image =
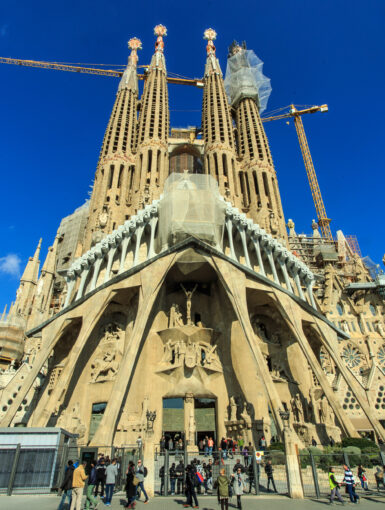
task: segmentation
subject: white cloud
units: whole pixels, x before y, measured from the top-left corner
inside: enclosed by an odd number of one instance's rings
[[[16,277],[20,275],[20,268],[21,260],[19,256],[15,254],[9,254],[4,257],[0,257],[0,273],[4,273],[9,275],[16,276]]]

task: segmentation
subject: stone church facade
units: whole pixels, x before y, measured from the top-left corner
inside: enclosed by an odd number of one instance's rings
[[[211,435],[217,443],[224,435],[257,444],[261,436],[281,440],[283,432],[282,412],[290,411],[289,425],[299,445],[306,446],[314,436],[320,444],[347,436],[368,435],[376,440],[385,440],[385,340],[383,283],[380,275],[374,280],[359,258],[351,252],[342,234],[335,244],[321,238],[315,225],[313,236],[297,236],[290,219],[287,232],[275,169],[259,112],[258,89],[251,79],[228,98],[214,44],[215,31],[206,30],[207,54],[204,75],[201,135],[193,128],[170,131],[167,78],[164,46],[165,26],[156,26],[156,46],[139,99],[136,70],[140,40],[130,39],[131,56],[121,81],[100,153],[89,207],[77,210],[75,219],[62,225],[39,274],[40,244],[28,263],[9,314],[0,321],[1,370],[0,426],[61,427],[78,435],[78,444],[86,446],[131,445],[141,435],[150,453],[163,435],[183,437],[189,449],[194,450],[202,435]],[[234,44],[229,58],[246,50]]]

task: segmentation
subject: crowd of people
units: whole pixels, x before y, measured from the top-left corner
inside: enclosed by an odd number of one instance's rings
[[[358,504],[360,498],[356,492],[356,488],[357,484],[353,474],[349,466],[345,464],[343,465],[344,473],[343,479],[340,482],[336,480],[335,471],[334,467],[330,467],[328,476],[330,487],[330,503],[333,504],[336,498],[341,504],[345,504],[341,495],[340,490],[341,486],[345,485],[345,490],[349,497],[351,503]],[[357,470],[357,477],[361,484],[362,490],[369,491],[368,483],[368,479],[366,475],[366,471],[361,463]],[[385,465],[383,468],[377,467],[374,476],[378,492],[381,485],[385,488],[384,476],[385,476]]]
[[[68,461],[66,468],[63,482],[60,488],[62,492],[61,499],[58,510],[64,510],[64,505],[68,502],[68,510],[80,510],[84,508],[87,510],[95,510],[101,501],[106,506],[111,506],[111,503],[120,470],[119,460],[115,458],[111,460],[100,453],[98,460],[85,461],[75,463],[71,460]],[[149,499],[144,484],[145,479],[147,475],[147,469],[139,458],[136,465],[130,460],[126,473],[125,489],[127,498],[126,508],[135,509],[136,501],[143,495],[145,499],[143,503],[148,503]],[[87,481],[85,507],[81,506],[86,483]],[[89,474],[85,474],[88,467]]]

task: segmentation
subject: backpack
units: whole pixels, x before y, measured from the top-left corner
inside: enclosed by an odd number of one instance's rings
[[[146,477],[147,477],[148,471],[146,467],[143,467],[143,476]]]

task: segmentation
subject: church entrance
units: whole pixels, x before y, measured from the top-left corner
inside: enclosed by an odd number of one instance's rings
[[[195,414],[196,428],[196,444],[201,451],[202,442],[206,437],[214,439],[214,444],[216,444],[216,399],[208,398],[195,398],[194,401]]]

